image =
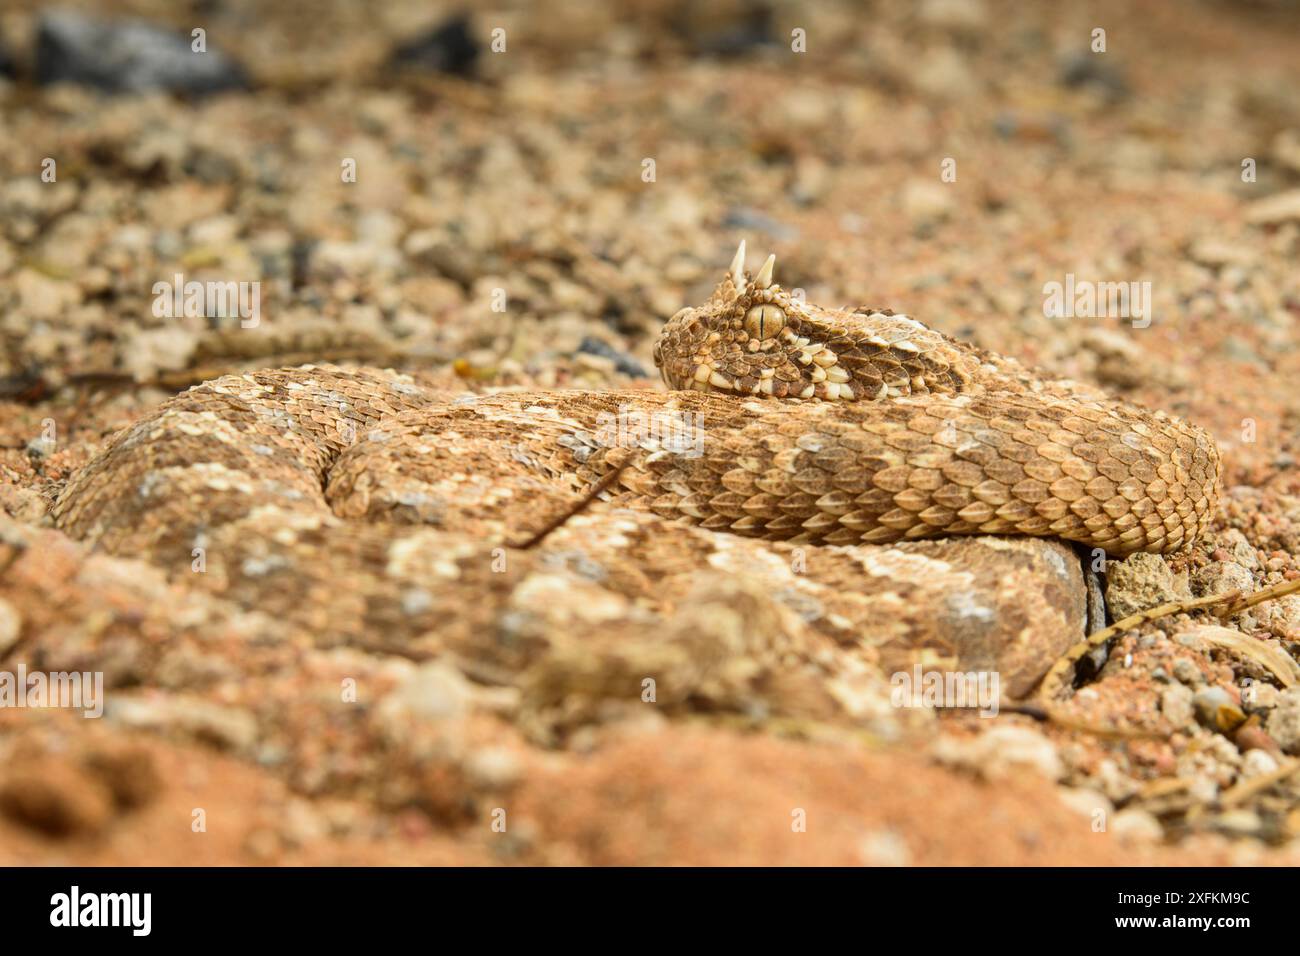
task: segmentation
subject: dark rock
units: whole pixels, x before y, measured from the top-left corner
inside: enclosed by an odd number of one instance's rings
[[[14,63],[3,43],[2,37],[0,40],[0,77],[13,77],[16,72]]]
[[[158,90],[196,95],[249,87],[246,74],[238,64],[211,46],[203,53],[193,52],[189,38],[138,20],[95,20],[67,10],[43,14],[38,27],[36,59],[36,80],[43,85],[65,82],[87,85],[109,94],[127,94]]]
[[[584,337],[578,348],[578,352],[600,356],[609,359],[614,362],[616,370],[623,374],[633,377],[642,378],[648,377],[648,373],[641,364],[631,357],[615,349],[607,343],[593,337]]]
[[[99,833],[109,824],[114,812],[112,797],[107,789],[66,759],[41,756],[26,762],[0,782],[0,812],[12,822],[54,837],[64,837]]]
[[[1064,59],[1060,65],[1059,80],[1062,85],[1072,88],[1090,87],[1112,100],[1121,100],[1128,97],[1130,90],[1123,73],[1106,61],[1107,54],[1100,54],[1089,52],[1077,52]]]
[[[462,13],[450,18],[423,36],[395,49],[392,55],[392,61],[396,66],[419,68],[464,77],[472,76],[480,51],[479,43],[471,33],[469,18]]]
[[[716,6],[712,3],[688,3],[676,20],[676,32],[686,40],[695,53],[723,57],[741,56],[775,42],[772,11],[765,3],[750,3]]]

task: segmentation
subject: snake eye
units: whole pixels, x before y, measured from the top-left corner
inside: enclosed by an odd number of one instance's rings
[[[749,309],[744,318],[744,328],[751,339],[761,341],[772,337],[779,333],[785,324],[785,313],[775,305],[764,304],[755,306]]]

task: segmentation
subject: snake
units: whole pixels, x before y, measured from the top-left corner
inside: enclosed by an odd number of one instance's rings
[[[178,573],[207,569],[203,586],[324,632],[445,626],[442,593],[428,582],[448,572],[451,546],[420,531],[456,532],[457,548],[502,550],[592,498],[651,517],[656,545],[671,553],[677,530],[846,548],[971,535],[1023,535],[1062,539],[1115,556],[1186,549],[1205,531],[1215,512],[1220,458],[1208,432],[1176,417],[1108,397],[1081,384],[1044,378],[1011,359],[954,339],[889,308],[826,309],[774,281],[775,256],[748,272],[743,242],[709,298],[668,318],[652,351],[666,389],[513,390],[461,395],[425,386],[408,374],[378,368],[311,365],[223,375],[178,394],[113,436],[58,492],[51,512],[57,528],[110,553],[142,557]]]

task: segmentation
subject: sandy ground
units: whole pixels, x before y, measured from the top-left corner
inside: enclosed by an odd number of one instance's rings
[[[1188,615],[1124,636],[1099,679],[1076,698],[1081,717],[1162,727],[1159,741],[1112,741],[1007,716],[1002,738],[970,718],[945,718],[903,741],[696,717],[596,728],[562,748],[541,748],[490,713],[469,708],[454,730],[471,757],[394,762],[392,783],[330,784],[367,743],[312,703],[312,680],[336,665],[294,645],[243,657],[237,642],[179,642],[181,615],[199,600],[166,580],[82,551],[50,527],[50,501],[112,433],[188,385],[230,370],[314,361],[392,365],[462,390],[511,385],[653,388],[651,346],[663,319],[706,294],[740,239],[779,256],[784,282],[822,304],[887,304],[964,339],[1197,422],[1214,434],[1226,466],[1216,530],[1187,553],[1133,572],[1131,591],[1173,599],[1300,578],[1300,271],[1300,9],[1292,3],[1025,4],[987,0],[931,0],[918,4],[774,3],[765,16],[748,3],[505,4],[475,16],[438,65],[402,65],[393,53],[451,15],[420,3],[277,5],[233,1],[194,11],[151,1],[68,6],[142,17],[185,35],[196,26],[244,68],[250,88],[197,99],[156,93],[105,96],[83,85],[36,83],[37,2],[14,0],[0,17],[12,78],[0,81],[0,507],[0,653],[4,664],[63,657],[110,668],[145,647],[167,677],[125,688],[138,706],[99,722],[62,712],[0,709],[0,863],[703,864],[1262,864],[1300,861],[1300,784],[1286,781],[1225,804],[1224,795],[1300,755],[1300,699],[1253,657],[1212,652]],[[156,315],[152,287],[180,272],[188,278],[261,281],[261,324]],[[1047,316],[1044,285],[1079,280],[1151,283],[1147,318]],[[1300,639],[1300,599],[1292,596],[1227,622],[1235,633],[1294,659]],[[240,683],[280,695],[289,760],[245,743],[255,711]],[[260,670],[299,660],[300,680],[262,685]],[[1214,690],[1250,724],[1203,715]],[[394,665],[368,658],[361,666],[400,681]],[[505,315],[489,308],[494,289],[508,292]]]

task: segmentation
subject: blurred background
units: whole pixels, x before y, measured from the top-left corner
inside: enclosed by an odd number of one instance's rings
[[[779,280],[825,305],[885,305],[1061,372],[1127,388],[1178,383],[1179,369],[1148,369],[1100,324],[1045,319],[1041,286],[1070,272],[1096,279],[1153,280],[1157,309],[1182,321],[1157,323],[1144,348],[1178,349],[1177,334],[1203,334],[1234,357],[1286,336],[1295,286],[1238,289],[1233,311],[1256,315],[1244,342],[1223,344],[1217,293],[1199,286],[1233,259],[1224,212],[1300,185],[1299,8],[1293,3],[1030,4],[992,0],[925,0],[919,3],[755,2],[504,3],[474,12],[425,3],[104,2],[60,5],[8,0],[0,31],[0,376],[9,394],[55,390],[70,376],[123,375],[137,382],[184,380],[185,370],[298,355],[414,362],[480,380],[596,385],[653,374],[648,348],[663,318],[705,295],[741,238],[748,239],[752,268],[776,251]],[[254,330],[224,319],[154,317],[152,285],[180,273],[188,280],[260,280],[262,323]],[[493,289],[506,291],[507,314],[491,310]],[[1255,161],[1254,182],[1242,182],[1243,158]],[[57,181],[42,181],[45,160],[57,163]],[[190,55],[200,29],[207,53]]]

